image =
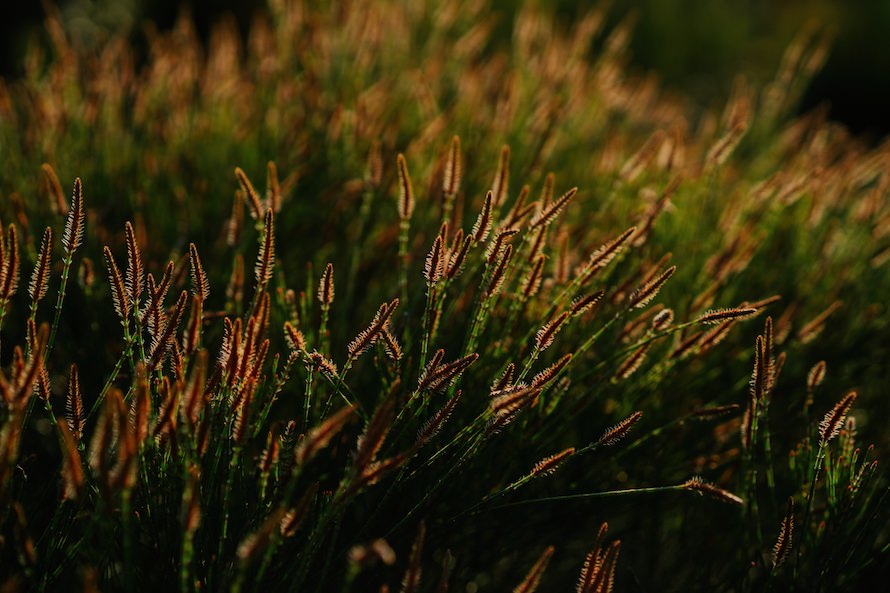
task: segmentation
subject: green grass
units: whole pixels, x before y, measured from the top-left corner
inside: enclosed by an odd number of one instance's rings
[[[381,590],[504,590],[528,587],[615,590],[854,590],[888,569],[887,479],[875,460],[887,454],[886,342],[890,216],[883,170],[887,148],[865,148],[817,113],[795,120],[789,115],[823,51],[819,35],[809,32],[795,41],[767,88],[734,85],[723,113],[710,113],[625,69],[628,26],[601,31],[596,13],[563,31],[528,6],[519,11],[509,39],[490,34],[495,17],[475,2],[288,7],[271,1],[267,18],[255,22],[244,48],[233,26],[221,24],[203,49],[187,22],[152,38],[150,58],[138,69],[127,43],[113,38],[97,54],[69,44],[57,19],[27,55],[27,77],[0,87],[1,211],[4,230],[0,309],[2,542],[0,564],[5,584],[32,590],[91,590]],[[55,238],[45,298],[34,300],[26,290],[46,226]],[[65,189],[81,179],[86,233],[78,246],[76,204],[54,185],[53,171]],[[702,317],[721,307],[733,318],[706,325]],[[808,378],[819,361],[827,363],[823,382]],[[855,389],[853,407],[837,404]],[[793,521],[791,540],[779,532]]]

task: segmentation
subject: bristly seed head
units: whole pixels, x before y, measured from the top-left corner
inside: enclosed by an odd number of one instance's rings
[[[330,307],[335,295],[333,275],[333,264],[328,262],[318,287],[318,299],[322,305],[322,307]]]
[[[757,313],[757,309],[748,307],[713,309],[708,311],[696,320],[697,323],[708,324],[718,324],[730,320],[734,320],[747,318]]]
[[[785,516],[782,521],[779,534],[775,545],[773,549],[773,557],[772,562],[774,570],[779,568],[787,558],[791,549],[793,540],[794,507],[793,498],[789,496],[787,510]]]
[[[578,316],[582,315],[596,307],[606,292],[601,288],[599,291],[576,298],[572,303],[571,312],[572,316]]]
[[[625,437],[640,419],[642,415],[642,411],[637,411],[617,424],[606,430],[597,442],[597,446],[610,446],[616,444]]]
[[[676,266],[671,266],[657,277],[640,287],[629,296],[628,309],[635,309],[644,307],[655,297],[666,282],[673,274],[676,270]]]
[[[424,275],[428,287],[431,287],[438,283],[443,274],[444,268],[444,256],[442,242],[442,235],[437,235],[432,247],[426,259],[424,269]]]
[[[273,209],[267,209],[264,220],[262,248],[259,253],[255,267],[255,276],[259,285],[266,286],[272,277],[275,259]]]
[[[485,297],[488,298],[495,296],[501,289],[505,276],[506,270],[512,258],[513,253],[513,249],[512,245],[508,245],[502,252],[502,254],[495,267],[485,291]]]
[[[536,342],[535,346],[538,351],[544,351],[552,344],[556,336],[569,316],[569,312],[564,312],[540,328],[536,335]]]
[[[48,226],[44,232],[39,253],[37,259],[37,263],[32,274],[28,288],[28,292],[33,304],[32,306],[39,302],[46,294],[50,271],[52,252],[52,229]]]
[[[857,392],[851,391],[828,412],[823,418],[819,425],[820,438],[823,443],[828,442],[838,435],[844,424],[844,421],[849,411],[857,396]]]
[[[711,484],[704,482],[701,477],[695,476],[682,485],[682,489],[697,492],[701,494],[706,494],[721,501],[733,504],[744,505],[744,500],[736,495],[728,491]]]
[[[79,177],[75,179],[71,205],[69,209],[64,229],[62,242],[67,255],[69,258],[82,243],[83,239],[85,214],[84,209],[82,187],[82,183]]]
[[[129,314],[129,301],[127,298],[124,283],[120,275],[119,271],[109,247],[105,245],[104,250],[104,255],[108,270],[114,308],[120,318],[122,323],[126,324]]]
[[[529,231],[539,227],[548,226],[561,212],[578,191],[577,186],[569,190],[551,205],[540,212],[530,223]]]
[[[131,223],[128,220],[125,225],[125,230],[127,250],[127,267],[125,284],[127,291],[127,297],[134,311],[138,311],[139,301],[142,295],[144,280],[144,271],[143,264],[135,232]]]
[[[471,231],[471,235],[475,243],[482,243],[487,239],[490,229],[493,204],[493,195],[490,190],[486,195],[483,206]]]
[[[575,453],[576,448],[570,447],[556,454],[547,457],[538,462],[530,472],[530,476],[536,476],[541,477],[553,474],[560,465]]]
[[[204,302],[209,294],[209,283],[205,272],[202,266],[200,258],[196,247],[193,242],[189,244],[189,258],[192,282],[192,292],[195,297]]]

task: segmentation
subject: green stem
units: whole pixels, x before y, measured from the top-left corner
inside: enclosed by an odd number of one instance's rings
[[[421,341],[421,351],[418,369],[418,375],[422,374],[427,358],[429,345],[431,340],[431,328],[434,310],[434,305],[436,300],[436,284],[428,285],[427,292],[426,304],[423,317],[423,335]]]
[[[241,446],[236,444],[233,449],[232,457],[229,466],[228,476],[223,494],[222,509],[223,517],[217,557],[217,562],[222,566],[225,564],[224,559],[230,514],[230,496],[234,486],[235,476],[239,467],[241,450]]]
[[[364,241],[366,226],[370,216],[371,206],[374,197],[374,193],[370,188],[366,188],[363,194],[358,217],[358,227],[355,237],[348,270],[347,281],[347,295],[346,300],[347,306],[347,310],[352,310],[355,291],[355,279],[357,274],[359,261],[364,245]]]
[[[53,348],[58,329],[65,296],[70,267],[73,261],[73,251],[66,251],[63,261],[63,268],[60,286],[56,302],[54,318],[44,357],[44,361],[48,360],[51,352]]]
[[[628,495],[647,494],[675,491],[679,491],[684,489],[685,484],[677,484],[679,485],[638,488],[597,492],[571,495],[565,495],[527,500],[494,507],[489,510],[493,510],[544,502],[549,502],[592,499],[616,497]]]
[[[308,371],[307,371],[304,396],[303,409],[303,432],[308,431],[309,427],[309,420],[311,401],[313,374],[311,366]]]
[[[794,578],[797,579],[799,569],[801,553],[804,544],[808,542],[809,536],[809,523],[816,486],[827,448],[827,441],[820,439],[819,447],[810,483],[810,488],[805,509],[803,520],[800,528],[801,536],[801,540],[798,546],[794,572]]]
[[[132,540],[132,510],[131,506],[132,492],[132,488],[125,488],[122,494],[122,506],[121,510],[123,527],[123,534],[124,570],[126,587],[130,591],[135,591],[136,589],[133,571],[134,562]]]

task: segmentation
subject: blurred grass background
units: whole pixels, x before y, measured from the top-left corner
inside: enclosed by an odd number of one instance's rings
[[[823,71],[814,78],[799,108],[802,113],[826,102],[831,106],[830,118],[845,124],[855,133],[873,142],[890,131],[890,47],[890,2],[883,0],[781,0],[611,0],[610,18],[614,23],[634,13],[637,22],[632,40],[633,68],[655,71],[666,85],[709,105],[723,104],[733,76],[742,71],[755,83],[765,82],[775,71],[780,58],[792,37],[809,23],[820,24],[835,39]],[[150,21],[162,29],[171,28],[182,10],[188,10],[196,21],[199,34],[206,37],[213,23],[230,14],[244,33],[263,3],[246,0],[58,0],[58,4],[70,30],[82,42],[98,44],[110,30],[128,32],[137,43],[144,38],[144,25]],[[28,38],[42,33],[43,3],[35,1],[6,6],[0,28],[0,75],[13,79],[23,71],[23,54]],[[574,0],[536,2],[568,23],[589,9],[593,3]],[[503,14],[504,37],[521,0],[499,0],[494,3]]]

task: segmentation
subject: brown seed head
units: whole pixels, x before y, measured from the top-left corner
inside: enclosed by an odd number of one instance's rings
[[[513,253],[513,249],[512,245],[508,245],[503,251],[493,271],[485,291],[485,297],[489,298],[496,295],[501,289],[505,276],[506,270],[512,258]]]
[[[109,247],[105,245],[104,250],[104,256],[108,270],[114,308],[123,323],[126,323],[129,316],[129,300],[127,299],[125,286]]]
[[[265,207],[267,211],[271,211],[277,214],[280,210],[281,204],[281,191],[278,176],[277,167],[273,161],[267,162],[267,186]]]
[[[64,229],[62,241],[66,254],[69,258],[82,243],[83,239],[85,214],[84,209],[82,189],[82,184],[80,178],[76,178],[74,184],[71,206],[68,212]]]
[[[428,287],[432,287],[441,279],[444,269],[444,255],[442,243],[442,235],[437,235],[432,247],[426,259],[424,269],[424,275]]]
[[[193,295],[203,302],[209,295],[209,283],[205,272],[202,266],[199,255],[194,243],[190,243],[189,248],[189,258],[192,282],[192,291]]]
[[[658,293],[662,287],[673,274],[676,270],[676,266],[671,266],[657,277],[645,283],[630,295],[628,302],[628,308],[633,309],[645,307]]]
[[[555,550],[554,546],[548,546],[532,567],[521,583],[513,589],[513,593],[534,593],[537,589],[542,579],[544,573]]]
[[[54,214],[68,215],[68,207],[65,201],[62,188],[54,168],[49,163],[43,163],[41,166],[50,199],[50,205]]]
[[[535,216],[531,222],[529,228],[530,231],[536,228],[550,225],[554,219],[558,216],[572,198],[576,195],[578,188],[574,187],[569,190],[558,199]]]
[[[398,206],[399,217],[403,221],[407,221],[412,215],[415,204],[414,192],[404,155],[400,153],[397,157],[397,164],[400,190]]]
[[[530,476],[537,476],[541,477],[553,474],[560,465],[575,453],[576,448],[570,447],[556,454],[547,457],[538,462],[530,472]]]
[[[333,263],[328,263],[319,284],[317,296],[323,307],[329,307],[334,299],[335,293],[333,275]]]
[[[239,167],[235,167],[235,175],[240,185],[243,194],[248,206],[251,216],[255,220],[259,220],[263,215],[263,208],[258,193],[244,171]]]
[[[542,388],[544,387],[554,380],[571,361],[574,355],[570,353],[563,356],[554,363],[534,376],[531,382],[532,387]]]
[[[455,135],[452,140],[444,171],[443,180],[443,193],[447,196],[453,196],[458,192],[461,181],[462,171],[460,148],[460,138]]]
[[[538,351],[544,351],[552,344],[556,336],[569,316],[569,312],[564,312],[540,328],[536,335],[536,342],[535,346]]]
[[[682,485],[683,489],[708,495],[719,500],[732,504],[744,505],[744,500],[736,495],[728,491],[711,484],[704,482],[701,477],[695,476]]]
[[[807,390],[811,393],[822,383],[825,377],[827,366],[825,360],[819,362],[810,369],[807,380]]]
[[[597,446],[610,446],[616,444],[625,437],[640,419],[642,415],[642,411],[637,411],[614,426],[606,430],[597,442]]]
[[[820,439],[825,443],[831,440],[839,434],[848,413],[857,396],[856,391],[851,391],[828,412],[823,418],[819,425]]]
[[[67,424],[76,443],[80,443],[83,436],[84,420],[83,407],[77,366],[72,363],[69,376],[69,384],[67,396]]]
[[[752,316],[757,313],[757,309],[746,307],[735,308],[713,309],[708,311],[696,320],[697,323],[708,324],[718,324],[730,320],[743,319]]]
[[[52,229],[48,226],[44,232],[42,241],[36,264],[31,277],[28,288],[29,295],[32,301],[32,306],[35,306],[45,296],[49,278],[51,264],[52,250]]]
[[[490,190],[486,195],[482,208],[471,231],[471,235],[475,243],[483,242],[487,239],[491,226],[491,222],[493,203],[493,195]]]
[[[6,301],[10,299],[15,293],[17,289],[19,280],[19,270],[20,262],[18,248],[18,240],[15,224],[10,224],[8,228],[7,251],[5,261],[0,262],[0,300]]]
[[[775,545],[773,549],[773,560],[772,558],[773,570],[778,569],[787,558],[792,546],[793,537],[794,509],[793,498],[789,496],[786,514],[782,521],[779,534]]]
[[[259,253],[255,267],[255,276],[259,285],[266,286],[271,279],[274,269],[275,257],[273,209],[268,209],[265,214],[264,221],[262,247]]]

